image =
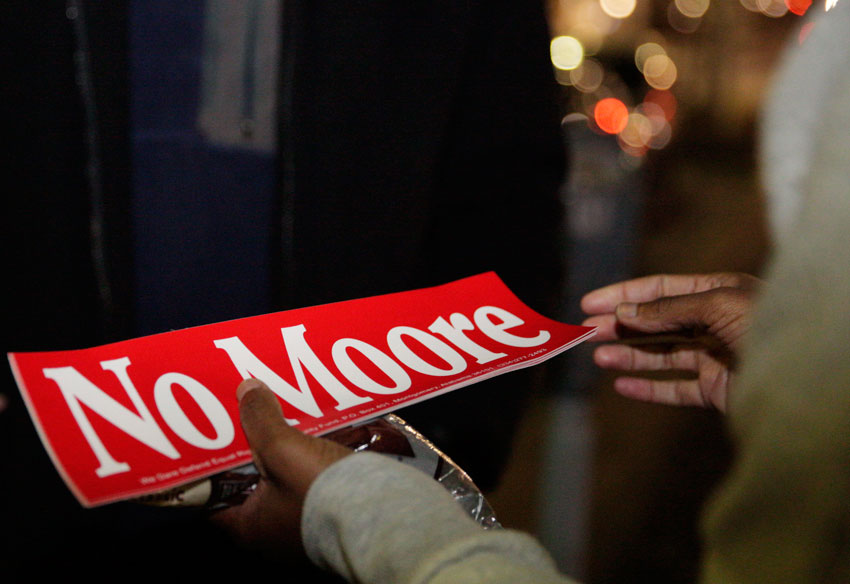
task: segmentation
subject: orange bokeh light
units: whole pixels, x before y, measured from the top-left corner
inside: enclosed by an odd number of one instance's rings
[[[813,0],[785,0],[786,5],[789,11],[795,14],[800,16],[804,15],[811,5]]]
[[[605,132],[611,134],[617,134],[623,130],[627,125],[629,113],[627,107],[621,100],[614,98],[606,98],[599,101],[594,108],[594,119],[598,127]]]

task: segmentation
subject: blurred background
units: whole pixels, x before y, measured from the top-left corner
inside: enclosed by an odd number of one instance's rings
[[[564,321],[580,323],[579,299],[588,290],[624,278],[662,272],[741,271],[758,274],[770,245],[756,165],[759,105],[785,42],[802,42],[807,31],[800,17],[811,7],[809,0],[549,0],[552,71],[561,86],[565,135],[570,145],[570,180],[562,188],[562,200],[568,209],[564,252],[569,270],[568,287],[563,293]],[[568,352],[557,380],[528,413],[508,473],[491,499],[504,524],[533,531],[556,557],[561,569],[588,582],[694,582],[698,563],[700,511],[727,466],[731,454],[719,414],[631,402],[614,394],[609,377],[592,368],[589,344]]]

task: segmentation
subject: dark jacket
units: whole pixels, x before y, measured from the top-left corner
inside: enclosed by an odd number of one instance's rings
[[[431,285],[494,269],[523,300],[552,316],[561,272],[558,235],[562,220],[558,192],[564,162],[542,5],[521,1],[344,2],[284,0],[279,169],[279,221],[275,221],[274,309],[283,309]],[[7,195],[3,229],[7,303],[2,348],[15,351],[81,348],[133,336],[133,260],[129,197],[132,173],[128,136],[127,13],[122,3],[13,1],[0,5],[0,56],[4,63],[0,99],[3,115],[3,174],[13,193]],[[0,416],[3,556],[23,559],[46,546],[67,561],[92,538],[122,559],[128,549],[156,539],[163,545],[187,545],[180,512],[140,514],[121,505],[84,511],[71,499],[41,448],[9,374],[1,390],[10,397],[10,408]],[[492,486],[505,455],[527,383],[521,372],[400,412],[471,472],[486,487]],[[115,524],[120,513],[152,528],[133,539]]]

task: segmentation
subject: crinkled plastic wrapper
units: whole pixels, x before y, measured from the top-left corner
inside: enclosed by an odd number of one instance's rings
[[[463,470],[421,434],[399,417],[392,413],[384,416],[333,432],[324,436],[358,452],[369,451],[392,457],[401,462],[412,466],[431,476],[452,494],[455,499],[467,513],[483,527],[489,529],[501,527],[491,507],[467,473]],[[186,506],[203,507],[215,510],[242,503],[254,490],[260,477],[253,463],[188,484],[138,498],[138,502],[159,506]]]

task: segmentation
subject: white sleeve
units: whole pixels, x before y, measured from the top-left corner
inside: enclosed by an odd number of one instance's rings
[[[305,501],[302,528],[303,540],[308,556],[317,565],[334,571],[352,582],[389,582],[409,584],[524,583],[565,583],[570,581],[558,574],[553,562],[541,545],[527,534],[509,530],[485,530],[469,517],[444,488],[419,470],[374,453],[360,453],[341,460],[324,471],[311,488]]]

